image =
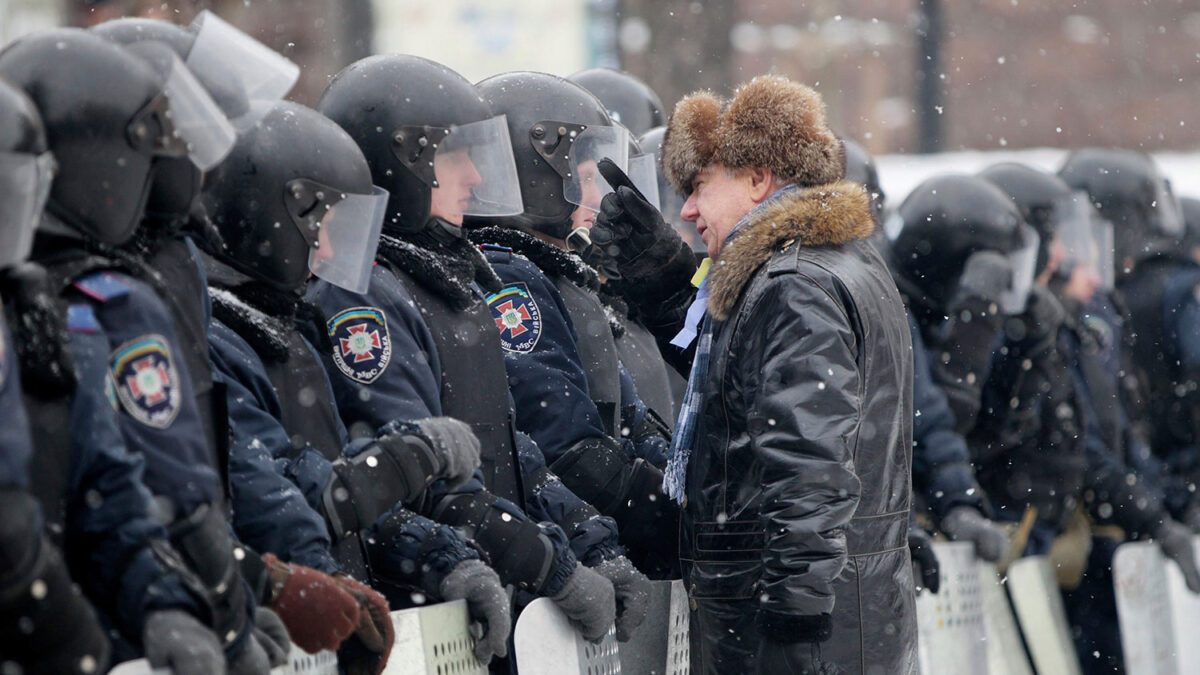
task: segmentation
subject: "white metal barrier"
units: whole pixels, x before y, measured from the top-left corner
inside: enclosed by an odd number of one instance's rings
[[[1113,574],[1122,645],[1127,675],[1183,675],[1200,672],[1200,597],[1188,590],[1178,566],[1164,556],[1157,544],[1146,542],[1121,544],[1114,555]],[[1193,539],[1193,547],[1200,560],[1200,537]]]
[[[986,647],[986,660],[989,675],[1035,675],[1027,656],[1018,625],[998,571],[994,564],[976,560],[976,568],[980,577]]]
[[[1032,556],[1017,560],[1009,566],[1007,584],[1010,596],[1031,656],[1037,672],[1058,675],[1081,675],[1081,669],[1070,632],[1060,590],[1053,567],[1046,556]]]
[[[486,675],[488,669],[474,657],[472,636],[469,631],[469,617],[466,603],[463,599],[450,602],[391,612],[391,616],[395,630],[395,642],[383,675],[404,675],[416,673],[427,673],[463,675]]]
[[[637,628],[629,642],[618,643],[619,659],[622,673],[626,675],[687,675],[690,671],[690,646],[688,640],[689,612],[687,594],[681,581],[652,581],[652,590],[645,621]]]
[[[937,595],[926,591],[918,595],[916,602],[918,625],[918,655],[921,675],[988,675],[988,661],[978,657],[987,644],[985,624],[984,599],[980,573],[977,567],[973,545],[967,542],[937,542],[932,545],[940,567],[940,587]]]
[[[310,655],[294,646],[288,656],[288,663],[271,670],[271,675],[338,675],[336,654],[332,652],[321,652],[315,655]],[[171,675],[171,671],[165,669],[153,670],[145,659],[140,659],[119,664],[110,671],[110,675]]]
[[[514,629],[515,655],[518,669],[522,675],[564,675],[572,673],[587,673],[591,675],[616,675],[622,672],[614,628],[610,629],[599,644],[592,644],[581,637],[570,624],[567,618],[552,601],[546,598],[538,598],[523,609]]]

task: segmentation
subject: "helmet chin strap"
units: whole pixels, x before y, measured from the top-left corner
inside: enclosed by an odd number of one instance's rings
[[[431,235],[435,240],[444,245],[449,245],[453,243],[457,240],[462,240],[466,238],[464,228],[460,225],[456,225],[438,216],[434,216],[429,219],[426,225],[425,231]]]

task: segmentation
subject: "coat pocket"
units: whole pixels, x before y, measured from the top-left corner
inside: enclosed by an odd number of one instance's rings
[[[700,521],[693,524],[695,558],[699,561],[744,562],[761,562],[766,542],[766,532],[759,521],[740,521],[708,522]]]

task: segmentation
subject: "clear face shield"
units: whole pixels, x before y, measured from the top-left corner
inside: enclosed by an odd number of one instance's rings
[[[1068,278],[1079,270],[1095,276],[1099,288],[1110,290],[1114,283],[1114,233],[1112,224],[1100,217],[1093,206],[1087,193],[1079,191],[1055,203],[1054,211],[1056,220],[1056,252],[1061,258],[1059,262],[1059,274]]]
[[[31,250],[35,231],[48,198],[56,166],[51,153],[34,154],[0,152],[0,194],[5,196],[5,207],[0,210],[0,269],[7,268],[24,260]]]
[[[501,115],[487,120],[451,127],[443,139],[435,145],[436,149],[433,159],[433,169],[431,214],[442,218],[456,225],[461,225],[465,216],[505,216],[521,214],[523,210],[520,187],[505,116]]]
[[[1016,249],[1008,253],[1007,256],[1012,274],[1009,287],[999,295],[998,303],[1002,312],[1013,316],[1021,314],[1025,309],[1029,292],[1032,287],[1035,277],[1037,257],[1040,239],[1033,227],[1022,223],[1020,230],[1022,244]]]
[[[376,186],[371,194],[340,193],[310,181],[297,180],[289,183],[288,190],[295,203],[312,204],[305,213],[293,213],[293,218],[310,247],[308,266],[313,275],[354,293],[363,293],[368,289],[371,270],[388,202],[388,192]]]
[[[653,154],[643,154],[628,159],[628,169],[627,174],[631,181],[651,205],[659,206],[660,200],[656,160]]]
[[[628,152],[630,141],[628,133],[624,128],[608,126],[588,126],[579,131],[569,131],[567,142],[571,143],[567,156],[567,173],[563,179],[565,200],[598,213],[603,196],[614,190],[599,172],[598,162],[607,157],[623,171],[629,171]]]
[[[1155,224],[1162,233],[1170,237],[1180,239],[1184,236],[1186,226],[1179,201],[1174,194],[1169,180],[1162,179],[1157,182],[1155,198],[1152,207],[1154,211]]]
[[[242,92],[250,103],[257,101],[279,101],[290,90],[299,77],[300,69],[296,64],[223,20],[211,12],[206,10],[199,14],[190,26],[196,37],[185,65],[203,81],[232,86]],[[258,122],[270,106],[250,106],[248,113],[232,120],[237,129],[246,129]]]

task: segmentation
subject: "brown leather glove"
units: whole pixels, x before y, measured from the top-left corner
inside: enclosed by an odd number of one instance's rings
[[[268,569],[271,596],[267,606],[276,612],[286,627],[293,642],[306,652],[314,654],[322,650],[337,650],[346,638],[353,634],[360,621],[360,602],[334,578],[314,569],[282,562],[271,553],[262,556]]]
[[[339,656],[339,660],[345,667],[349,675],[369,674],[379,675],[386,665],[395,640],[394,628],[386,599],[377,591],[347,575],[337,575],[334,579],[357,601],[360,609],[360,620],[352,638]]]

